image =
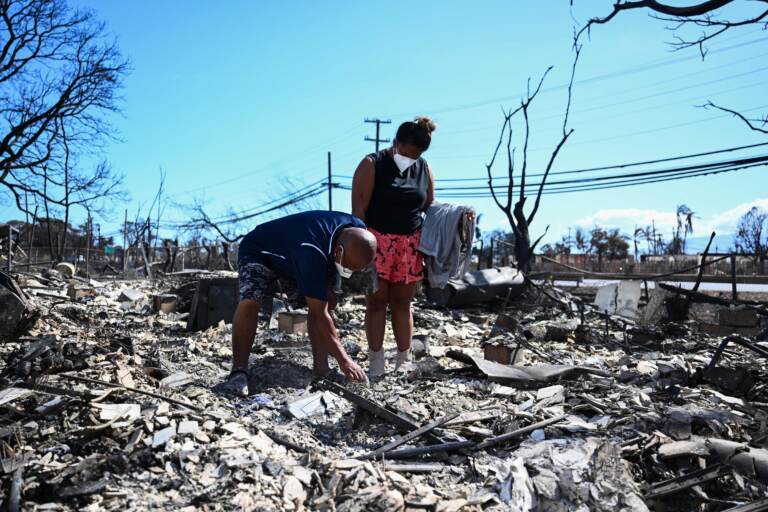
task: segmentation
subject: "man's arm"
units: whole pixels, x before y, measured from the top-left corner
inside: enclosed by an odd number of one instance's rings
[[[328,310],[328,303],[322,300],[306,297],[308,308],[308,325],[311,343],[316,347],[315,353],[320,357],[321,361],[315,361],[316,364],[323,364],[325,355],[329,354],[335,358],[345,376],[352,381],[365,381],[366,377],[362,368],[353,361],[345,351],[341,344],[333,321]]]

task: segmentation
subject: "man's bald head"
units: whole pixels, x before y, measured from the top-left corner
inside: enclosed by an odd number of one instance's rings
[[[345,267],[351,270],[358,271],[367,267],[375,259],[377,248],[377,244],[375,236],[366,229],[354,227],[350,227],[342,230],[337,239],[334,249],[334,259]]]

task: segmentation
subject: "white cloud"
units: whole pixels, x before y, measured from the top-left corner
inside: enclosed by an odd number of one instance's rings
[[[610,209],[598,210],[594,214],[577,220],[575,225],[587,228],[597,225],[605,227],[617,227],[628,233],[633,233],[635,226],[647,226],[655,222],[656,228],[663,233],[672,230],[676,225],[676,217],[674,211],[659,211],[650,209],[632,208]],[[760,198],[752,201],[740,204],[730,209],[710,215],[697,215],[694,219],[694,229],[697,234],[702,234],[714,231],[723,235],[735,232],[739,218],[753,207],[757,207],[768,210],[768,198]]]
[[[756,199],[750,202],[740,204],[733,208],[719,214],[713,216],[709,221],[709,227],[706,231],[712,230],[725,233],[734,232],[736,228],[739,218],[753,207],[757,207],[768,211],[768,198]]]
[[[576,225],[587,228],[597,225],[608,227],[620,227],[625,231],[634,231],[634,226],[645,226],[655,223],[656,227],[662,231],[673,227],[676,223],[676,218],[674,212],[663,212],[649,209],[629,208],[623,209],[610,209],[600,210],[589,216],[576,220]]]

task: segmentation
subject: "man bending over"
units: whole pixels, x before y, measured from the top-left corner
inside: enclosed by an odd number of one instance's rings
[[[226,392],[248,396],[248,362],[256,332],[259,313],[265,300],[271,298],[277,290],[278,278],[286,278],[306,300],[308,307],[308,327],[313,356],[313,372],[316,377],[327,377],[330,373],[328,354],[335,358],[345,377],[351,381],[364,381],[366,377],[362,369],[350,358],[341,345],[335,326],[329,312],[329,300],[335,305],[335,297],[329,285],[335,277],[349,278],[353,272],[366,268],[374,259],[377,247],[375,238],[360,219],[345,213],[329,211],[307,211],[278,219],[259,225],[244,237],[239,247],[238,266],[240,300],[233,319],[232,343],[233,359],[232,370],[222,388]]]

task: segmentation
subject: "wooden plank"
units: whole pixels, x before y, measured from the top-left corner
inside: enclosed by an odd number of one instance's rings
[[[430,422],[417,429],[410,432],[364,455],[357,457],[362,460],[373,459],[415,439],[443,425],[448,421],[457,417],[460,413],[450,413]]]

